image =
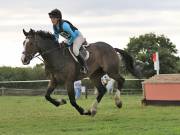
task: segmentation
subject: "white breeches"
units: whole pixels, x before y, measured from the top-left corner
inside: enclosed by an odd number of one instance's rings
[[[85,40],[82,34],[80,33],[78,37],[74,40],[73,45],[73,52],[75,56],[78,56],[79,54],[79,50],[81,46]]]

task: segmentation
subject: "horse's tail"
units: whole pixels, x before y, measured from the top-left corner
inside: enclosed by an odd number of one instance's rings
[[[132,56],[129,55],[126,51],[116,48],[114,48],[116,52],[120,53],[121,57],[122,56],[126,66],[127,70],[134,76],[138,78],[140,78],[140,76],[138,72],[137,70],[136,72],[136,68],[134,66],[134,61],[132,57]]]

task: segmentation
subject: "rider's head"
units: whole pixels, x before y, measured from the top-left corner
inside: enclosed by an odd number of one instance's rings
[[[58,22],[62,20],[62,15],[60,10],[58,9],[53,9],[52,11],[48,13],[51,20],[53,24],[54,25],[58,24]]]

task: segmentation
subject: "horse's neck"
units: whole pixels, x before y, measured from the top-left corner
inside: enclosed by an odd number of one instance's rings
[[[58,48],[57,44],[56,46],[55,43],[53,41],[49,40],[40,40],[39,42],[39,46],[41,53],[45,53],[44,54],[47,52],[56,48]]]
[[[60,70],[62,67],[63,69],[63,67],[66,62],[66,60],[64,59],[66,59],[63,53],[63,49],[60,49],[56,44],[55,46],[54,42],[48,41],[44,42],[41,42],[41,54],[43,55],[41,55],[45,63],[46,68],[50,69],[51,70]]]

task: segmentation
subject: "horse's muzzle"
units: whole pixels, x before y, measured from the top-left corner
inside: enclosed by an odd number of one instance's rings
[[[25,54],[22,54],[21,60],[24,65],[28,65],[30,63],[30,59],[28,57],[27,58]]]

